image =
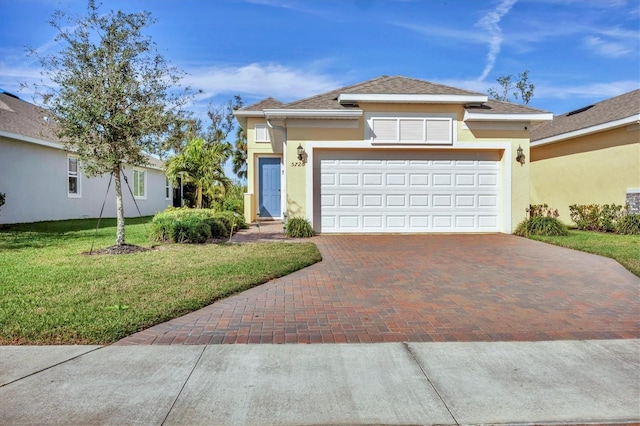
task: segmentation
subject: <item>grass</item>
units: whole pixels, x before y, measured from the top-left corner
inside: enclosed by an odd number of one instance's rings
[[[87,256],[81,253],[88,252],[94,239],[96,220],[71,220],[9,226],[0,230],[0,344],[108,344],[136,332],[203,307],[217,300],[318,262],[322,257],[313,243],[272,243],[258,244],[156,245],[152,251],[122,255]],[[150,247],[147,236],[147,224],[151,218],[127,219],[127,243]],[[103,220],[95,239],[95,249],[113,245],[115,241],[115,219]]]
[[[552,244],[608,257],[616,260],[627,269],[636,275],[640,277],[640,236],[636,235],[625,235],[585,231],[571,230],[568,236],[559,236],[555,237],[543,236],[530,236],[530,238]]]

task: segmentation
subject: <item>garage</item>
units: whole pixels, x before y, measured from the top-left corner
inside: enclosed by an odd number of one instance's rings
[[[317,150],[314,159],[314,201],[316,230],[327,233],[449,232],[501,232],[501,151],[439,150],[388,150],[384,149],[364,150]]]

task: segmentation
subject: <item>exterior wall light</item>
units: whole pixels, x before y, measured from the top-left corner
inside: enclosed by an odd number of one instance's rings
[[[299,146],[297,148],[297,157],[299,161],[303,161],[304,157],[304,148],[303,148],[300,143]]]
[[[522,165],[524,165],[526,157],[520,144],[517,150],[516,161]]]

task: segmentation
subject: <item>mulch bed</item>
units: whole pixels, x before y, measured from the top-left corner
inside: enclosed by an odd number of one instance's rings
[[[150,251],[151,249],[135,245],[125,244],[121,245],[116,245],[105,248],[94,250],[91,252],[85,252],[82,254],[89,255],[115,255],[135,253],[142,252]]]

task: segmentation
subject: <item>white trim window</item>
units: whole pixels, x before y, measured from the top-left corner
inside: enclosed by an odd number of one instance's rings
[[[453,131],[454,123],[452,118],[448,117],[435,117],[415,116],[399,117],[381,115],[383,116],[373,116],[368,119],[370,139],[372,143],[385,144],[398,144],[453,145]]]
[[[142,169],[134,168],[133,173],[133,190],[134,198],[142,199],[146,199],[146,183],[147,175],[146,170]]]
[[[81,198],[81,185],[79,161],[77,157],[71,155],[67,155],[67,194],[69,198]]]
[[[270,142],[270,139],[268,129],[266,124],[255,124],[255,141],[258,142]]]
[[[171,188],[171,183],[168,177],[165,176],[165,199],[170,201],[172,193],[171,191],[172,187]]]

